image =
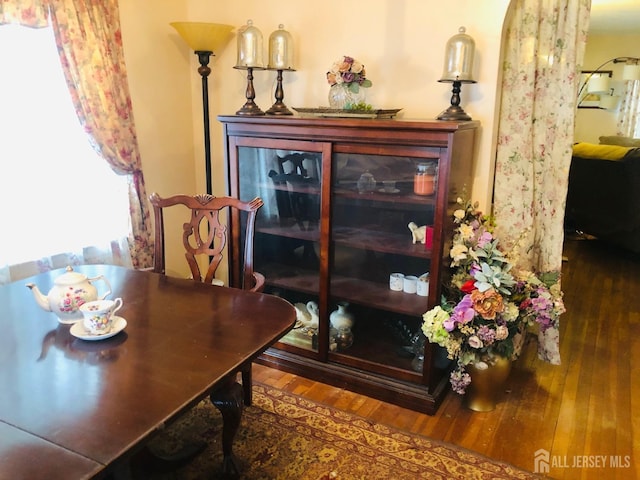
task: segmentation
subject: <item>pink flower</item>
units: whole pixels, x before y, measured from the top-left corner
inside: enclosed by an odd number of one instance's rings
[[[467,343],[473,348],[478,349],[482,348],[484,344],[483,343],[481,339],[477,336],[473,335],[468,338]]]
[[[493,237],[491,233],[485,230],[479,238],[477,243],[478,247],[482,248],[493,240]]]

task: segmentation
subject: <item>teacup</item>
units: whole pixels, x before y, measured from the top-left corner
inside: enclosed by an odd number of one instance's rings
[[[79,308],[83,316],[83,324],[86,330],[93,334],[97,335],[106,333],[110,331],[112,327],[114,314],[122,307],[123,303],[121,297],[114,300],[98,300],[85,303]]]

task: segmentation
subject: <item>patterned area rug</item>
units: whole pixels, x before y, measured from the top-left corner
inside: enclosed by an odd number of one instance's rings
[[[241,425],[234,443],[234,451],[242,471],[242,479],[348,480],[483,479],[537,479],[542,478],[535,475],[457,447],[369,422],[363,418],[315,403],[298,396],[262,385],[254,384],[253,406],[245,408]],[[135,478],[154,480],[199,479],[221,478],[219,469],[222,461],[221,444],[221,415],[208,400],[202,402],[153,441],[153,448],[170,454],[184,442],[206,440],[208,448],[186,465],[172,472],[135,471]]]

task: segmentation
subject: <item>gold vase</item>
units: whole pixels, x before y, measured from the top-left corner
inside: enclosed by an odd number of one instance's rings
[[[466,365],[466,370],[471,378],[471,382],[465,391],[464,402],[465,406],[470,409],[479,412],[486,412],[494,410],[497,402],[503,392],[506,381],[511,370],[512,359],[502,357],[495,357],[490,364],[487,361],[488,368],[479,369],[473,364]]]

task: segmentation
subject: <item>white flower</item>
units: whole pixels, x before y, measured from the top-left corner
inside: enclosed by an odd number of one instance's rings
[[[504,325],[500,325],[496,327],[496,335],[495,339],[499,341],[499,340],[503,340],[507,338],[509,334],[508,328]]]
[[[468,338],[468,344],[473,348],[479,349],[483,347],[483,343],[481,339],[477,336],[473,335]]]
[[[485,370],[489,367],[487,363],[483,361],[478,361],[474,363],[475,368],[479,370]]]
[[[456,209],[453,214],[454,218],[458,221],[460,221],[464,218],[466,214],[465,210],[461,209]]]
[[[504,310],[501,315],[504,320],[508,322],[512,322],[518,319],[520,312],[518,306],[513,302],[506,302]]]
[[[455,245],[451,248],[450,255],[454,262],[458,262],[467,258],[467,255],[468,249],[465,245],[461,244],[456,244],[458,245]]]
[[[364,67],[360,62],[354,59],[353,63],[351,66],[350,71],[353,73],[361,73]]]
[[[474,234],[474,228],[470,225],[466,224],[462,224],[459,228],[459,231],[461,235],[464,240],[467,240],[472,238]]]

